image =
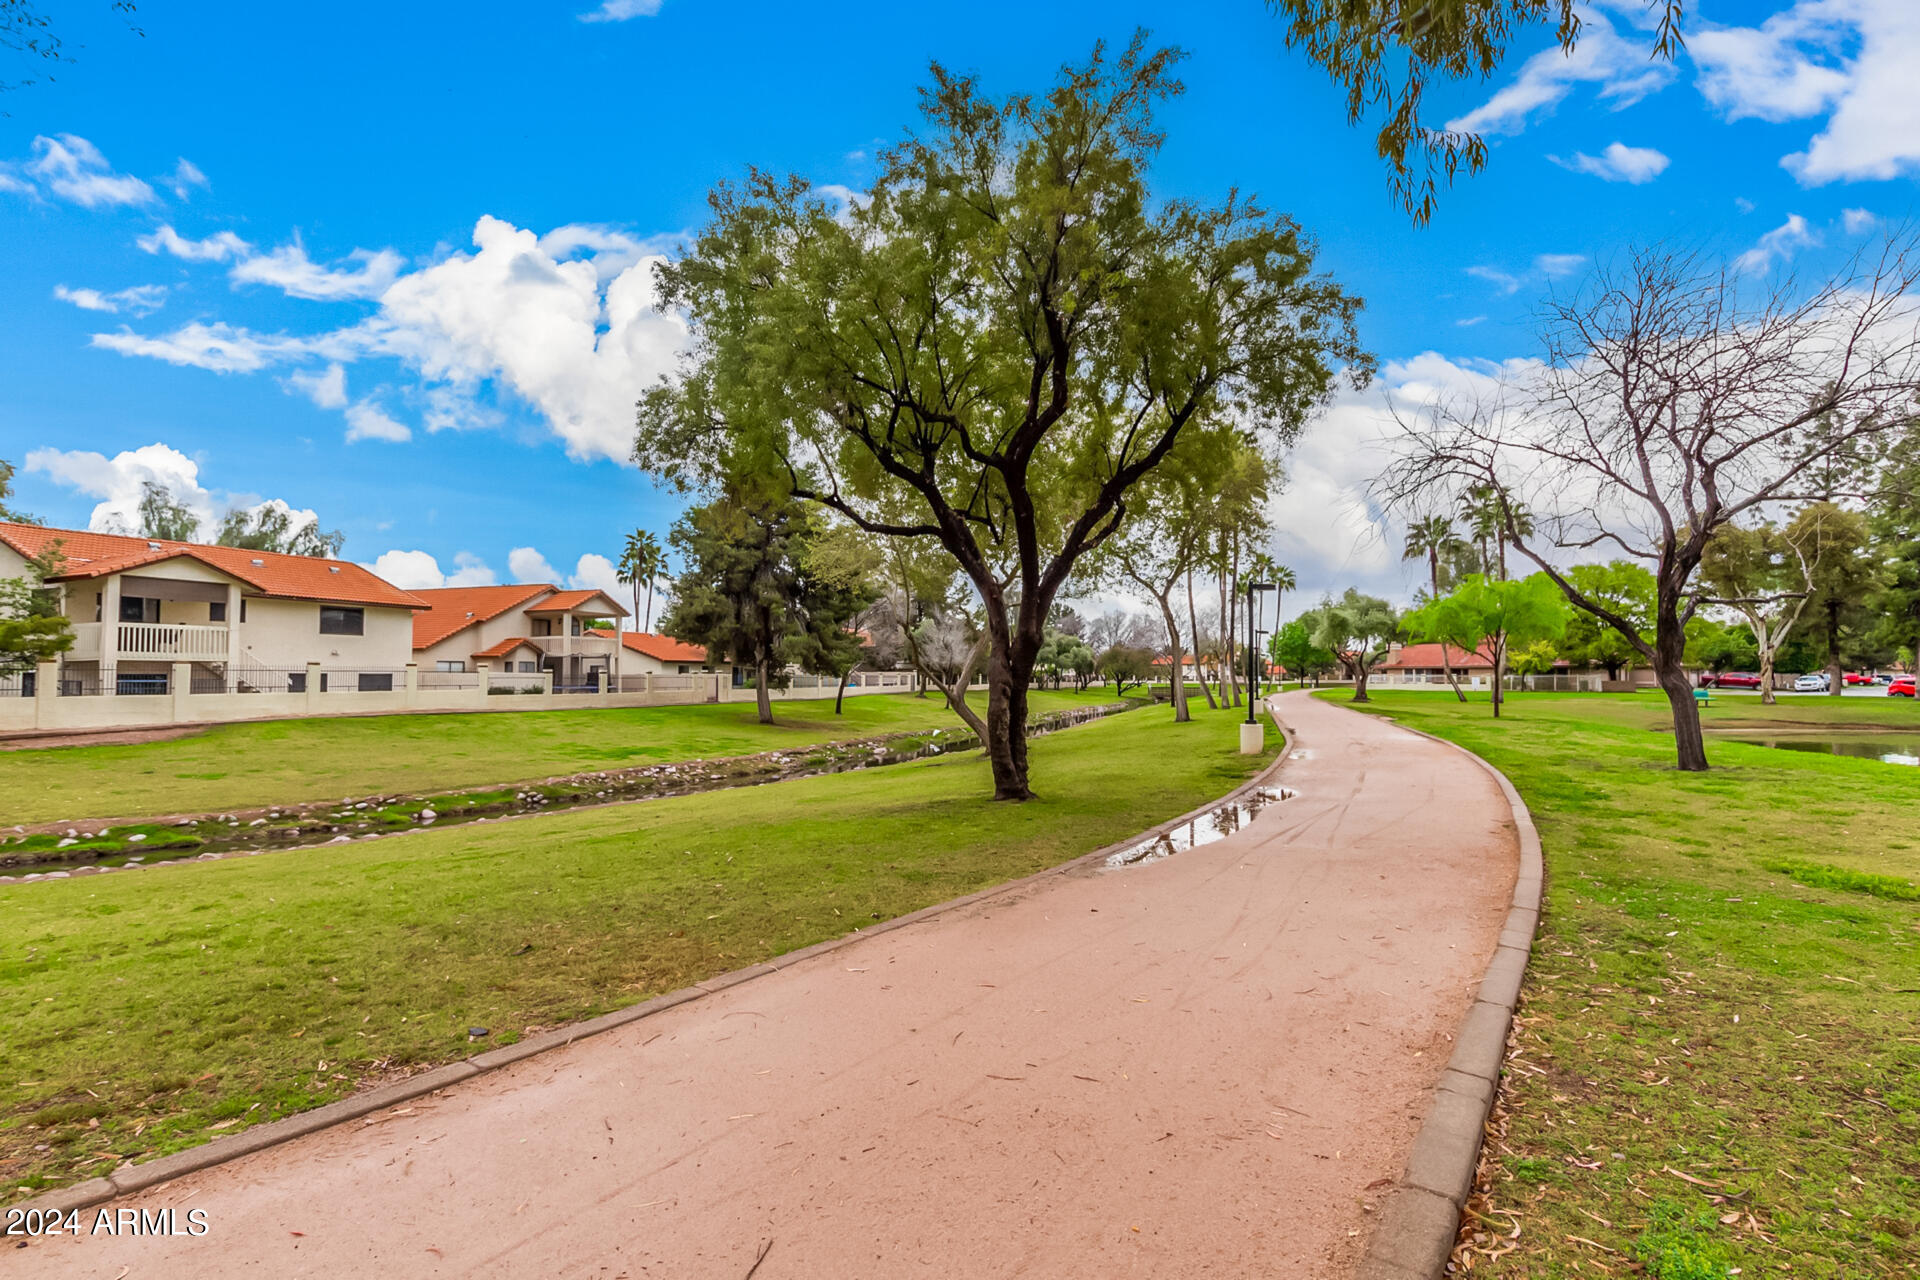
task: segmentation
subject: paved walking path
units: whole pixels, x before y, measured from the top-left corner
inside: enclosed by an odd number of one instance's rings
[[[1297,745],[1279,780],[1299,793],[1234,836],[1145,865],[1058,878],[870,939],[417,1101],[405,1115],[337,1127],[114,1203],[206,1211],[205,1237],[50,1239],[0,1256],[0,1275],[116,1277],[747,1277],[808,1277],[1335,1277],[1356,1265],[1381,1181],[1398,1175],[1505,915],[1518,858],[1507,808],[1489,777],[1462,755],[1373,718],[1291,694],[1279,701]]]

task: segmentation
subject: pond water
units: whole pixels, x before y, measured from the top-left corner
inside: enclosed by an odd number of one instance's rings
[[[1726,740],[1775,749],[1808,752],[1877,760],[1896,765],[1920,766],[1920,735],[1818,734],[1796,734],[1768,736],[1728,736]]]

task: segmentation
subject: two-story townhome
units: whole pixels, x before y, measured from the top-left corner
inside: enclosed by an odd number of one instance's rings
[[[52,552],[58,557],[45,583],[57,591],[76,640],[59,665],[62,688],[74,692],[167,693],[176,666],[186,663],[195,691],[292,692],[304,691],[308,665],[318,663],[335,688],[395,689],[411,656],[412,618],[423,602],[353,562],[156,539],[0,522],[0,578],[22,577],[28,561]]]
[[[417,590],[413,593],[427,608],[413,619],[413,655],[422,672],[469,672],[484,663],[494,672],[527,673],[552,672],[554,690],[618,690],[622,649],[616,637],[617,622],[630,612],[604,592],[596,590],[562,590],[548,583]],[[602,628],[592,624],[611,621],[612,626]]]

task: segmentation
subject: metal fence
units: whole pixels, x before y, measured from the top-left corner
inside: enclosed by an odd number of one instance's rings
[[[0,697],[34,697],[36,683],[36,673],[31,671],[0,674]]]

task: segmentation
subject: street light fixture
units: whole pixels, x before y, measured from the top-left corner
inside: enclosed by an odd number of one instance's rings
[[[1257,694],[1256,639],[1256,624],[1257,595],[1261,592],[1270,592],[1276,589],[1273,584],[1250,582],[1247,586],[1248,608],[1248,676],[1247,725],[1256,725],[1254,705]]]

